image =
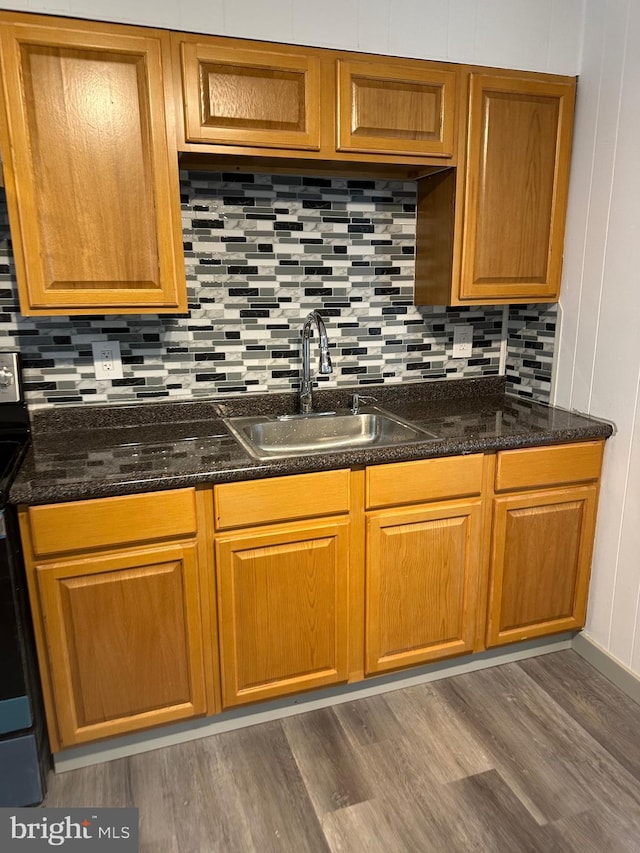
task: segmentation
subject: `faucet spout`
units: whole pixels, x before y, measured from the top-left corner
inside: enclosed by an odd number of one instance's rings
[[[300,412],[307,415],[313,410],[312,393],[312,385],[310,361],[310,341],[313,323],[317,328],[319,337],[320,359],[318,372],[325,375],[333,372],[329,350],[328,338],[325,325],[319,313],[314,310],[307,317],[302,328],[302,374],[299,398],[300,402]]]

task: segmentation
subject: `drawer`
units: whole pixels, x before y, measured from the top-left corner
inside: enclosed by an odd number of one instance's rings
[[[297,475],[217,485],[214,490],[215,522],[218,530],[343,513],[349,512],[349,483],[350,473],[348,469]]]
[[[502,491],[543,486],[551,486],[599,479],[601,470],[604,442],[599,441],[567,445],[549,446],[509,451],[503,451],[498,454],[497,461],[495,491]]]
[[[368,467],[366,473],[366,509],[395,505],[427,502],[435,500],[480,494],[482,489],[483,453],[467,456],[457,456]]]
[[[51,505],[30,507],[27,511],[33,550],[36,557],[165,539],[196,534],[195,489],[183,489],[137,495],[97,499]]]

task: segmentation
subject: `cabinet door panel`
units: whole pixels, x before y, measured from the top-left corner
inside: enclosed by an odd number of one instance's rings
[[[78,24],[56,27],[2,23],[4,94],[9,138],[1,140],[9,156],[7,188],[23,313],[101,313],[113,309],[175,311],[186,307],[177,171],[177,163],[169,156],[163,85],[162,43],[168,37],[131,35],[131,30]]]
[[[494,511],[488,634],[487,644],[491,646],[556,632],[581,628],[584,624],[595,522],[597,487],[593,485],[495,498]]]
[[[38,569],[38,584],[41,595],[61,740],[64,746],[205,713],[203,662],[195,547],[174,545],[158,549],[127,552],[64,563],[52,564]]]
[[[407,153],[431,156],[451,157],[454,152],[454,121],[456,72],[429,67],[428,62],[402,65],[338,60],[339,122],[338,150],[400,154]]]
[[[463,239],[461,298],[552,301],[558,298],[562,259],[575,87],[572,82],[559,83],[504,76],[493,76],[471,74],[469,144]]]
[[[181,45],[186,128],[186,140],[198,142],[216,142],[221,144],[319,150],[320,145],[320,64],[318,59],[282,45],[272,51],[258,48],[247,48],[243,41],[236,48],[212,40],[205,42],[183,41]]]
[[[227,707],[346,680],[348,672],[347,649],[348,602],[348,522],[310,523],[258,533],[246,531],[239,535],[220,538],[217,543],[223,705]]]
[[[481,500],[416,507],[410,510],[376,513],[367,519],[366,663],[368,673],[383,671],[473,650],[475,635],[475,608],[478,594],[481,551]]]

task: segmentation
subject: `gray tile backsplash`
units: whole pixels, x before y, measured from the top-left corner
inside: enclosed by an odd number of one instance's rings
[[[500,369],[503,316],[502,306],[416,308],[412,301],[415,230],[415,185],[411,182],[314,178],[273,175],[181,172],[181,188],[189,314],[181,316],[22,317],[19,312],[4,196],[0,189],[0,348],[22,351],[27,399],[32,407],[68,404],[204,398],[247,391],[288,390],[297,387],[300,365],[299,332],[306,313],[315,308],[323,313],[329,334],[334,373],[319,380],[325,387],[495,375]],[[548,399],[553,358],[556,306],[510,306],[508,317],[507,377],[510,391],[538,399]],[[120,341],[125,375],[121,380],[95,381],[90,342],[105,339]],[[456,323],[474,324],[473,354],[470,359],[451,359],[453,333]]]

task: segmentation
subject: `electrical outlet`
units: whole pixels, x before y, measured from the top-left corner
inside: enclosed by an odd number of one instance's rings
[[[95,375],[97,380],[119,379],[123,378],[123,371],[119,341],[94,341],[92,345]]]
[[[462,324],[454,327],[454,334],[452,358],[470,358],[472,354],[473,342],[473,326],[470,324]]]

